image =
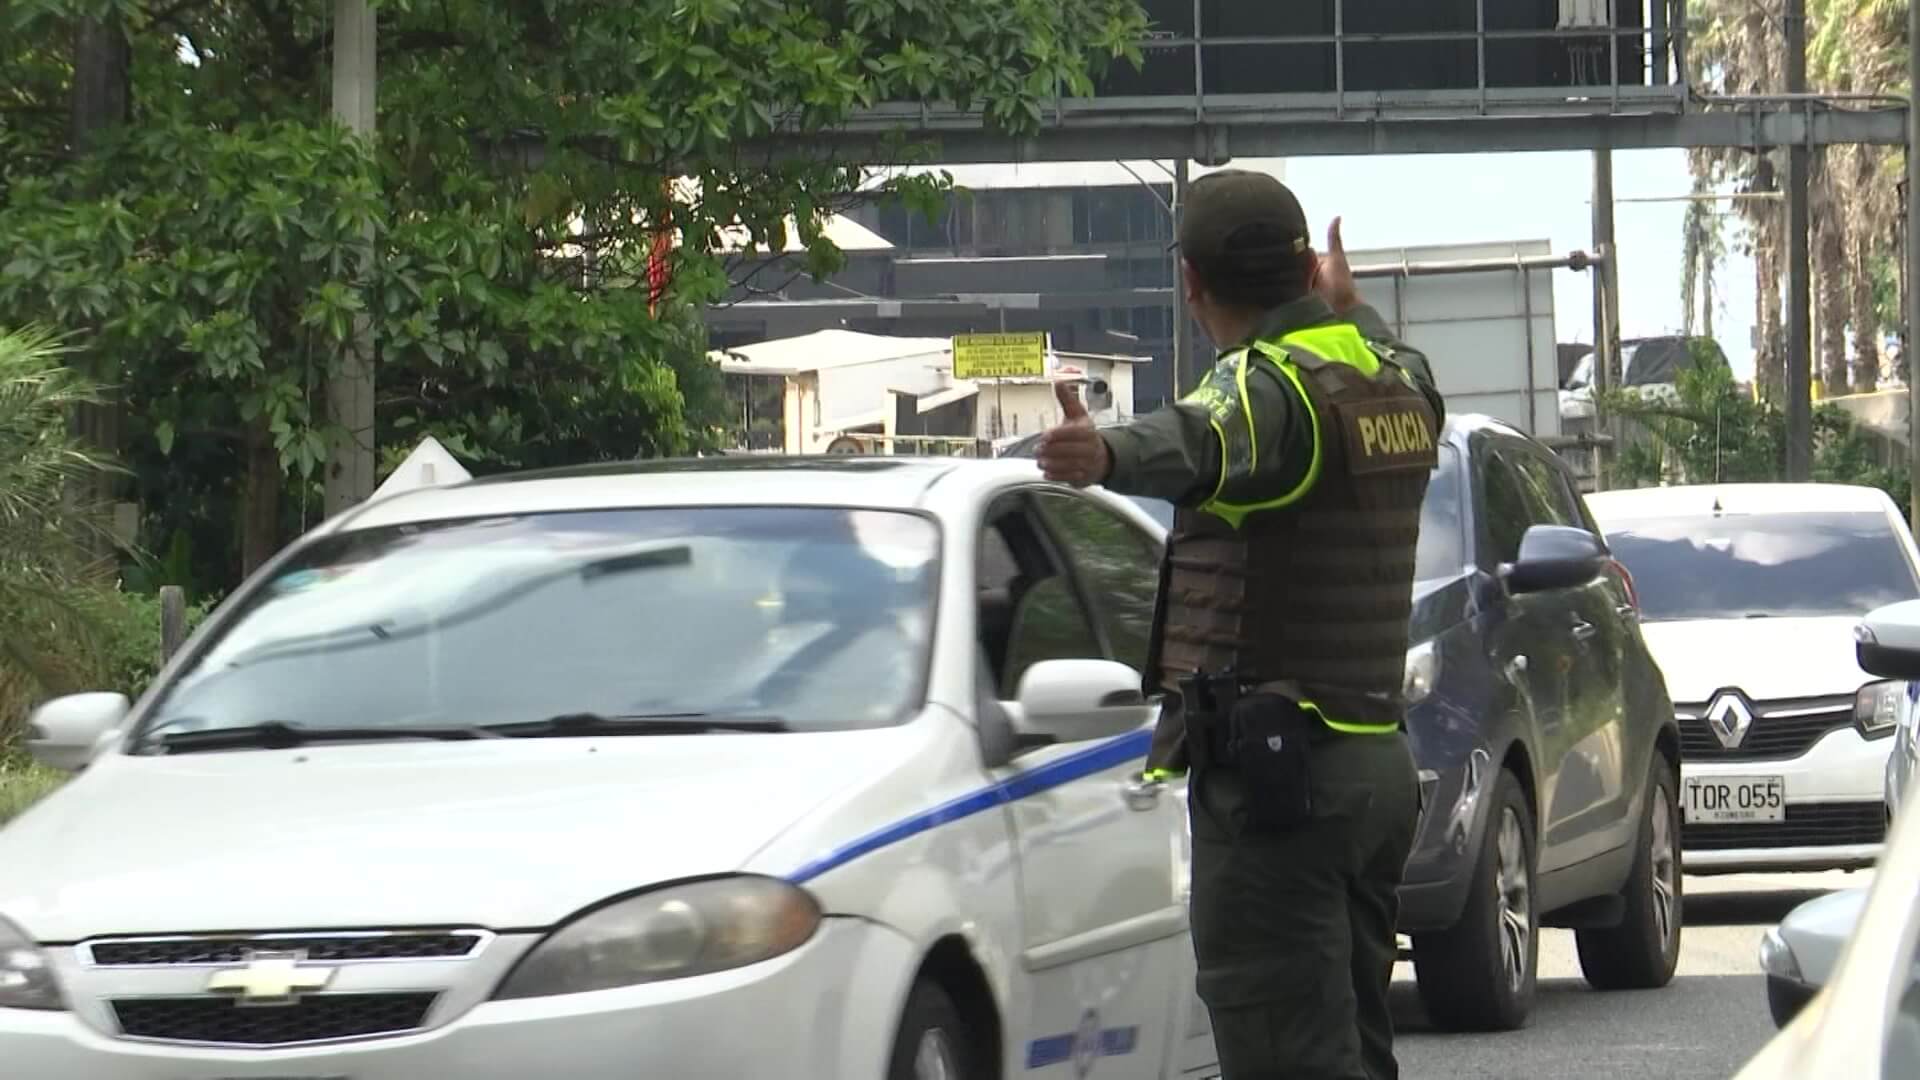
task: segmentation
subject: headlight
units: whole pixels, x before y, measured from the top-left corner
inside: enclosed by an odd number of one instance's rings
[[[1759,950],[1760,967],[1765,974],[1788,979],[1797,983],[1804,983],[1804,978],[1793,953],[1780,934],[1778,928],[1774,927],[1767,930],[1763,936]]]
[[[1434,642],[1430,640],[1408,649],[1403,687],[1403,694],[1406,704],[1411,705],[1419,703],[1431,695],[1438,678],[1439,658]]]
[[[65,1007],[45,952],[16,927],[0,918],[0,1008],[55,1010]]]
[[[1856,726],[1864,738],[1877,739],[1891,734],[1897,726],[1906,695],[1905,681],[1889,680],[1865,684],[1857,691],[1854,712]]]
[[[582,915],[552,933],[521,960],[494,994],[497,999],[525,998],[593,991],[691,976],[746,966],[782,955],[804,944],[816,931],[822,915],[816,902],[806,891],[772,878],[735,876],[670,887],[612,902]]]

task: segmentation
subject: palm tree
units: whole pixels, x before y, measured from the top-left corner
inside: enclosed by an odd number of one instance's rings
[[[74,497],[90,479],[111,466],[78,446],[68,433],[67,418],[79,407],[99,401],[98,390],[63,363],[65,349],[48,332],[30,329],[0,333],[0,744],[18,716],[18,705],[38,694],[63,689],[88,657],[99,624],[92,586],[104,582],[111,568],[92,556],[95,538],[107,536],[100,517]]]
[[[1882,313],[1877,302],[1876,278],[1899,259],[1898,159],[1884,148],[1836,145],[1817,154],[1812,175],[1812,270],[1820,372],[1828,394],[1875,389],[1879,380]],[[1906,93],[1906,17],[1909,0],[1809,0],[1808,79],[1813,91],[1900,94]],[[1696,0],[1692,7],[1690,64],[1701,90],[1709,94],[1762,94],[1783,91],[1784,41],[1776,4],[1758,0]],[[1769,199],[1741,201],[1737,210],[1745,229],[1743,249],[1753,257],[1756,277],[1756,367],[1763,393],[1776,397],[1783,383],[1782,282],[1785,268],[1784,205]],[[1728,184],[1751,193],[1777,193],[1784,164],[1780,151],[1712,150],[1689,155],[1697,190]],[[1691,298],[1701,280],[1711,295],[1711,256],[1685,259],[1682,290]],[[1694,251],[1703,227],[1690,216],[1685,228],[1689,253]]]

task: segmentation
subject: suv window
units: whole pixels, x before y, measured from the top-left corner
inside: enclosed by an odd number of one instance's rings
[[[1703,515],[1617,520],[1606,523],[1609,546],[1636,579],[1646,621],[1781,616],[1859,615],[1882,605],[1920,597],[1920,588],[1890,519],[1880,512]]]
[[[1538,502],[1529,485],[1503,454],[1488,447],[1488,452],[1479,455],[1480,517],[1484,555],[1494,565],[1516,561],[1523,536],[1530,526],[1539,522]]]
[[[1568,484],[1564,472],[1541,453],[1517,448],[1502,452],[1509,457],[1525,483],[1535,523],[1588,528],[1578,498]]]
[[[1049,491],[1038,497],[1043,513],[1048,517],[1089,593],[1114,659],[1144,671],[1159,582],[1160,546],[1130,523],[1087,497]]]

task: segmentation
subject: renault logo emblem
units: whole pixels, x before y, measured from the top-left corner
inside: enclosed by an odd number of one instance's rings
[[[235,997],[241,1006],[283,1006],[297,1003],[301,994],[325,990],[338,969],[301,966],[307,955],[303,952],[256,952],[248,954],[248,963],[243,967],[220,971],[211,976],[207,985],[208,992]]]
[[[1753,711],[1739,691],[1728,690],[1717,695],[1706,710],[1705,716],[1710,728],[1723,747],[1728,750],[1737,749],[1743,742],[1753,722]]]

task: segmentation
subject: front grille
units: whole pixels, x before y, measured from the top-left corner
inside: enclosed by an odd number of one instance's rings
[[[420,1029],[436,998],[434,993],[317,994],[284,1006],[248,1006],[231,999],[203,997],[187,998],[122,999],[111,1002],[121,1032],[128,1037],[187,1043],[256,1046],[274,1046],[404,1033]]]
[[[1790,758],[1802,755],[1828,733],[1853,726],[1853,699],[1826,699],[1802,701],[1775,701],[1756,704],[1754,718],[1741,744],[1731,749],[1724,747],[1704,716],[1707,706],[1684,707],[1678,716],[1683,760],[1730,761]]]
[[[1683,850],[1712,851],[1759,848],[1814,847],[1884,843],[1886,831],[1886,815],[1883,803],[1788,804],[1784,821],[1731,824],[1684,824],[1682,828]]]
[[[131,966],[218,965],[245,963],[252,953],[302,951],[312,962],[460,959],[476,953],[483,935],[473,932],[445,932],[315,936],[290,935],[102,940],[89,943],[86,948],[90,962],[96,966],[118,967]]]

